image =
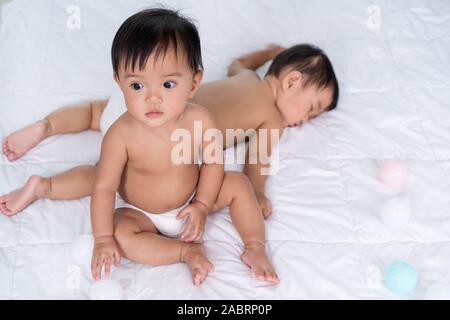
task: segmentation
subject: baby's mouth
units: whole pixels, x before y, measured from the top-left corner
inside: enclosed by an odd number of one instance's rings
[[[145,116],[149,118],[157,118],[163,115],[163,112],[161,111],[153,110],[151,111],[146,113]]]

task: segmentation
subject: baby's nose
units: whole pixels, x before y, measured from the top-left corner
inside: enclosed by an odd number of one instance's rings
[[[162,98],[159,96],[155,97],[152,99],[152,102],[158,105],[160,105],[162,102]]]
[[[152,104],[156,104],[158,105],[162,103],[162,98],[159,94],[155,92],[151,92],[147,97],[147,100]]]

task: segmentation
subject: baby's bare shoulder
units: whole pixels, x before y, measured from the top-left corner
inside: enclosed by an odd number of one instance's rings
[[[108,138],[109,139],[126,139],[123,141],[126,141],[127,137],[130,133],[130,129],[132,129],[132,127],[130,123],[130,119],[128,119],[128,115],[125,113],[115,121],[110,127],[106,133],[104,139]]]
[[[186,120],[189,121],[200,121],[204,122],[208,124],[214,122],[214,117],[211,111],[204,107],[198,104],[192,103],[188,103],[188,104],[185,111],[186,113]]]
[[[232,80],[238,83],[242,83],[248,85],[255,85],[259,84],[262,80],[256,72],[252,70],[246,69],[238,74],[229,78],[229,80]]]

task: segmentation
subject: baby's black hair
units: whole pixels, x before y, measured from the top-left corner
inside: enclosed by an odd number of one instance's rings
[[[161,8],[154,8],[141,11],[131,16],[121,25],[114,38],[111,51],[112,62],[114,74],[116,75],[121,64],[126,70],[130,66],[133,71],[137,65],[139,70],[143,70],[150,55],[155,52],[155,59],[162,55],[164,56],[169,48],[173,48],[176,56],[178,50],[182,50],[193,73],[203,70],[200,40],[197,28],[191,21],[172,10]]]
[[[317,85],[319,89],[330,87],[333,89],[333,95],[331,104],[327,107],[326,111],[333,110],[337,105],[339,94],[339,88],[336,76],[331,63],[326,54],[319,48],[315,46],[307,44],[298,44],[278,54],[274,59],[266,74],[266,76],[272,75],[278,77],[285,68],[290,67],[302,73],[306,78],[303,85],[306,87],[310,85]]]

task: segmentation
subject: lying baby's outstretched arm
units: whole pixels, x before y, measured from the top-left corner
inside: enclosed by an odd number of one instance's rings
[[[202,164],[200,170],[199,180],[195,196],[189,205],[179,212],[176,219],[181,219],[186,216],[189,216],[188,222],[184,231],[181,237],[182,240],[188,242],[201,240],[204,232],[204,228],[207,216],[212,209],[220,190],[223,180],[224,175],[223,154],[223,140],[221,135],[216,134],[221,132],[216,127],[213,116],[205,108],[200,108],[199,115],[203,130],[201,149],[202,155]]]
[[[118,247],[114,238],[114,224],[113,219],[116,193],[120,184],[121,176],[127,160],[125,141],[115,125],[113,125],[106,134],[102,142],[101,154],[98,167],[94,188],[91,199],[91,219],[94,239],[95,243],[92,257],[91,268],[93,278],[98,281],[101,277],[101,273],[103,265],[105,266],[105,276],[109,277],[111,263],[114,262],[117,267],[121,259],[120,258]]]
[[[228,77],[231,77],[245,70],[255,71],[265,63],[270,60],[275,59],[273,58],[286,48],[276,45],[270,45],[265,49],[255,51],[244,55],[236,59],[232,62],[228,68]]]
[[[249,150],[246,156],[246,162],[244,168],[244,172],[247,176],[252,184],[257,198],[261,208],[261,212],[266,220],[271,215],[272,211],[272,206],[270,201],[267,197],[265,191],[265,185],[267,176],[270,174],[270,158],[272,154],[273,147],[277,144],[283,132],[283,128],[277,123],[266,122],[262,124],[258,129],[256,134],[250,138]],[[266,145],[266,148],[260,149],[262,145]],[[264,132],[268,134],[263,134]]]

